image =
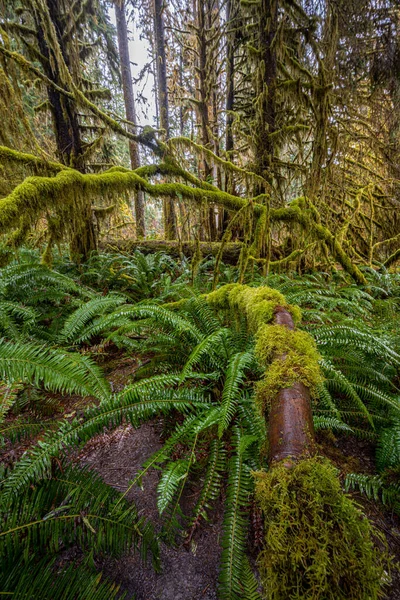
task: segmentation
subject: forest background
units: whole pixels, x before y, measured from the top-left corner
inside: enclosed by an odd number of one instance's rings
[[[397,0],[120,0],[0,0],[0,331],[1,434],[3,447],[1,494],[1,593],[19,598],[109,598],[132,592],[147,598],[146,582],[133,590],[110,574],[110,556],[137,551],[152,558],[155,583],[165,547],[193,548],[222,505],[218,570],[210,585],[210,598],[266,598],[355,599],[396,598],[396,572],[389,555],[398,552],[400,433],[399,365],[400,153],[400,8]],[[87,449],[129,426],[134,435],[153,427],[160,445],[141,460],[114,489],[101,469],[88,469]],[[156,516],[138,511],[130,497],[155,470]],[[387,506],[377,519],[365,515],[345,490],[353,489]],[[131,367],[123,383],[114,378],[124,362]],[[134,55],[139,40],[143,46],[140,60]],[[341,450],[350,443],[350,459]]]

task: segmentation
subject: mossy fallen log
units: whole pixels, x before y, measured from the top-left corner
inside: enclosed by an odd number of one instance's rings
[[[318,364],[318,355],[314,341],[308,333],[301,331],[296,331],[292,316],[287,309],[277,305],[275,309],[274,324],[263,328],[258,336],[256,349],[258,356],[265,356],[267,349],[269,356],[272,352],[275,359],[268,370],[261,389],[264,396],[278,385],[282,386],[271,400],[269,414],[269,464],[273,464],[288,459],[289,461],[311,455],[315,452],[315,439],[311,406],[311,394],[307,383],[311,383],[321,377]]]
[[[383,583],[388,580],[389,557],[376,546],[374,537],[383,540],[350,497],[343,493],[337,471],[327,459],[316,455],[310,399],[323,379],[319,367],[319,357],[314,340],[308,333],[295,330],[295,323],[299,322],[301,315],[298,307],[289,305],[280,292],[266,287],[254,288],[238,284],[228,284],[206,296],[208,301],[214,308],[230,310],[233,318],[239,314],[245,316],[249,330],[256,338],[255,352],[260,364],[267,369],[257,388],[257,407],[268,420],[269,438],[269,469],[254,473],[256,500],[264,515],[264,547],[258,558],[264,599],[271,600],[379,600]]]
[[[342,491],[337,469],[326,459],[316,456],[298,462],[290,470],[281,462],[269,471],[256,472],[256,499],[264,515],[264,547],[257,560],[266,599],[271,600],[291,599],[296,600],[376,600],[381,597],[381,589],[383,582],[388,580],[388,559],[374,543],[374,537],[382,538],[354,502]]]
[[[146,254],[154,252],[163,252],[175,258],[183,256],[190,258],[196,254],[197,248],[197,242],[193,241],[180,242],[176,241],[152,240],[144,240],[140,241],[128,240],[119,240],[111,242],[104,241],[100,243],[99,248],[106,251],[117,251],[127,253],[135,252],[136,248]],[[239,258],[242,246],[242,242],[231,242],[224,245],[222,256],[223,261],[228,264],[236,265]],[[199,244],[201,253],[203,257],[210,256],[217,256],[221,246],[221,242],[200,242]]]

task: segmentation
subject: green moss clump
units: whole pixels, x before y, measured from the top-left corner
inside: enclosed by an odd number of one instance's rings
[[[325,458],[315,457],[301,461],[289,469],[285,466],[277,466],[269,472],[256,472],[256,499],[265,516],[265,548],[260,554],[258,560],[265,598],[269,600],[362,600],[375,600],[379,598],[382,584],[387,577],[390,564],[390,558],[374,546],[373,540],[378,534],[357,506],[342,492],[337,470]]]
[[[320,359],[314,339],[306,332],[299,330],[291,330],[284,326],[280,325],[264,325],[257,330],[256,339],[256,353],[260,362],[266,364],[274,357],[289,353],[294,353],[303,356],[312,362],[318,362]]]
[[[272,321],[277,305],[287,309],[291,314],[295,323],[298,323],[301,319],[301,312],[299,307],[289,305],[284,297],[279,291],[265,286],[261,287],[255,288],[240,284],[228,284],[216,290],[208,295],[207,299],[210,304],[216,308],[223,309],[230,309],[246,316],[250,333],[256,333],[261,326]]]
[[[259,409],[263,412],[268,408],[270,403],[280,390],[300,382],[310,389],[310,393],[313,395],[317,387],[323,380],[319,365],[320,356],[317,350],[315,342],[311,336],[306,332],[298,330],[290,330],[286,327],[281,325],[264,325],[258,329],[256,336],[256,346],[255,350],[257,358],[261,364],[267,367],[264,377],[256,386],[256,398]]]

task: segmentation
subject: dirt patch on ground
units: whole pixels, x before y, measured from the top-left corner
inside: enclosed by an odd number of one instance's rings
[[[158,575],[149,564],[144,566],[139,556],[134,555],[118,560],[108,561],[102,565],[104,572],[137,600],[210,600],[216,598],[218,570],[221,549],[219,544],[222,528],[222,515],[221,504],[217,505],[207,524],[205,521],[188,546],[182,538],[176,547],[171,547],[161,542],[161,554],[162,572]],[[144,461],[161,447],[160,436],[160,423],[145,424],[136,431],[130,426],[122,427],[111,433],[106,433],[94,439],[86,446],[81,456],[82,462],[99,472],[105,481],[120,491],[125,492]],[[137,486],[132,487],[127,494],[127,499],[135,502],[140,515],[147,517],[160,529],[160,522],[156,502],[156,495],[160,472],[152,469],[143,480],[143,490]],[[182,500],[190,505],[192,499],[187,497]]]

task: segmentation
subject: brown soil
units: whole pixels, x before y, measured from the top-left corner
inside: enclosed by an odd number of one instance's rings
[[[179,539],[176,547],[171,547],[161,542],[161,551],[162,573],[156,574],[150,564],[144,566],[139,556],[135,555],[104,563],[102,567],[105,573],[137,600],[209,600],[217,598],[216,592],[220,554],[219,538],[221,534],[222,514],[221,505],[217,504],[207,524],[205,521],[188,546],[183,538]],[[106,433],[91,441],[85,448],[81,456],[83,463],[97,470],[105,481],[120,491],[125,491],[145,460],[161,447],[160,438],[160,423],[154,422],[135,430],[130,426],[122,427],[110,434]],[[153,469],[143,480],[143,490],[137,486],[128,491],[127,498],[135,502],[140,514],[149,518],[159,530],[161,526],[156,504],[156,494],[159,477],[159,472]],[[183,500],[183,505],[189,507],[196,492],[191,489]]]

